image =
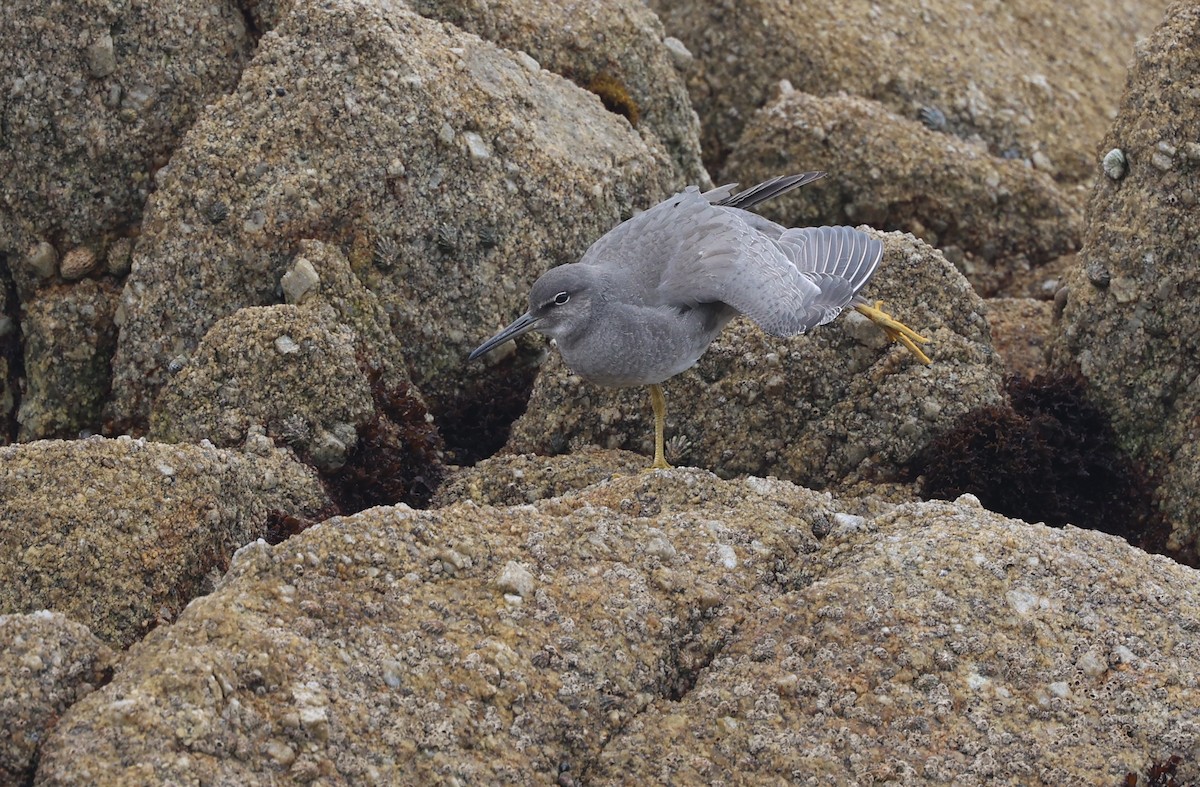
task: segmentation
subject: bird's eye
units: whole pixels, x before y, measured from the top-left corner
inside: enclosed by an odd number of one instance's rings
[[[558,293],[554,296],[553,303],[560,306],[566,304],[570,299],[570,294],[564,291]]]

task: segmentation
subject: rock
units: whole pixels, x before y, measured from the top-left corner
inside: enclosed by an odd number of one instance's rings
[[[70,286],[59,285],[40,291],[26,303],[21,328],[23,336],[25,388],[17,415],[18,439],[24,442],[51,437],[78,437],[82,431],[97,432],[101,427],[101,414],[111,383],[110,362],[117,343],[117,331],[113,321],[120,297],[119,287],[110,281],[86,280]]]
[[[64,253],[80,245],[107,244],[140,219],[154,173],[170,155],[203,106],[233,88],[254,45],[236,3],[223,0],[201,4],[182,2],[142,3],[77,3],[58,0],[7,0],[0,35],[0,92],[8,98],[0,107],[0,252],[15,256],[52,238]],[[14,264],[11,271],[22,300],[27,300],[54,269]]]
[[[1012,277],[1010,282],[1005,288],[1006,297],[1053,301],[1062,297],[1058,294],[1063,290],[1064,284],[1078,263],[1078,253],[1068,253],[1034,267],[1019,266],[1016,270],[1011,271]]]
[[[828,498],[789,487],[771,494],[695,472],[676,476],[639,475],[600,485],[589,497],[569,496],[536,508],[495,509],[462,503],[435,511],[377,508],[351,518],[330,520],[273,548],[261,545],[244,548],[217,592],[192,603],[176,625],[159,629],[123,666],[116,683],[61,721],[54,741],[43,751],[39,779],[45,784],[121,782],[152,772],[157,780],[298,780],[310,772],[343,783],[426,784],[453,776],[476,783],[553,783],[562,761],[583,769],[603,743],[658,693],[669,691],[681,667],[674,660],[695,657],[733,633],[738,610],[723,606],[743,594],[777,595],[775,584],[806,564],[802,551],[815,548],[805,517],[829,505]],[[508,602],[494,580],[511,560],[544,578],[520,605]],[[673,561],[645,551],[645,530],[652,525],[679,551]],[[717,554],[723,546],[736,552],[739,567],[729,570]],[[183,741],[173,735],[187,717]],[[238,749],[269,756],[237,757]]]
[[[694,368],[666,382],[668,461],[704,467],[726,477],[744,474],[776,476],[819,487],[890,478],[959,414],[1002,400],[1002,368],[993,351],[983,305],[962,276],[936,251],[909,235],[888,232],[882,268],[864,292],[869,299],[882,299],[898,318],[929,339],[933,365],[925,368],[900,345],[889,345],[883,333],[854,311],[806,336],[781,339],[767,335],[746,319],[734,320]],[[589,384],[571,374],[553,352],[538,378],[526,413],[513,425],[507,449],[515,453],[557,454],[587,445],[633,449],[653,455],[653,423],[646,388],[610,389]]]
[[[42,241],[36,243],[29,249],[22,262],[26,271],[38,279],[46,279],[52,276],[57,272],[58,260],[58,252],[50,243]]]
[[[378,296],[363,284],[344,255],[333,245],[311,240],[300,241],[290,272],[307,279],[310,273],[317,278],[309,281],[309,290],[302,295],[300,306],[321,315],[320,319],[346,326],[353,331],[355,338],[355,352],[361,366],[372,375],[376,375],[383,386],[393,388],[411,384],[405,360],[409,349],[392,328],[388,309]],[[411,395],[420,401],[414,388]]]
[[[442,442],[420,396],[407,377],[404,349],[387,326],[387,316],[375,295],[361,285],[336,247],[312,241],[302,242],[293,266],[280,282],[302,304],[244,308],[216,323],[156,400],[151,416],[150,438],[167,442],[195,442],[206,438],[221,447],[242,445],[256,430],[295,450],[301,459],[321,471],[332,496],[343,511],[351,512],[370,505],[403,501],[422,505],[442,474]],[[364,499],[365,476],[358,471],[370,468],[370,475],[384,481],[384,485]],[[336,493],[343,485],[355,490],[348,498]],[[331,485],[341,473],[344,484]]]
[[[115,647],[128,646],[156,625],[172,619],[191,599],[205,591],[210,572],[223,572],[235,548],[266,534],[269,514],[313,516],[329,504],[314,475],[283,451],[253,456],[209,446],[171,446],[124,438],[111,440],[95,437],[81,441],[43,441],[0,448],[0,613],[21,613],[50,608],[84,624],[100,639]]]
[[[438,508],[457,502],[471,501],[479,505],[500,506],[517,506],[560,495],[612,478],[615,474],[632,475],[644,470],[648,462],[644,456],[630,452],[605,450],[590,446],[584,446],[568,455],[551,457],[530,454],[500,456],[484,460],[472,467],[462,468],[449,478],[434,497],[430,507]]]
[[[366,423],[374,412],[370,384],[355,360],[355,334],[343,324],[324,322],[314,310],[281,305],[244,308],[214,324],[182,370],[169,382],[154,405],[149,435],[152,440],[172,443],[195,442],[207,438],[220,448],[241,445],[252,427],[264,426],[268,435],[306,455],[313,455],[316,441],[347,429],[348,440],[341,450],[316,465],[323,469],[335,469],[346,462],[345,452],[357,442],[355,427]]]
[[[276,304],[278,283],[299,241],[317,237],[338,244],[360,282],[377,296],[405,350],[414,380],[436,415],[447,421],[488,375],[483,365],[465,367],[462,360],[497,320],[523,303],[526,286],[551,263],[577,258],[593,240],[639,205],[651,203],[679,184],[673,163],[662,148],[649,146],[625,121],[604,110],[593,96],[549,72],[530,70],[522,58],[445,24],[419,17],[400,4],[298,0],[262,39],[236,90],[209,108],[159,175],[153,208],[145,220],[122,305],[123,323],[114,368],[113,429],[143,429],[154,397],[166,382],[169,359],[191,352],[214,322],[244,307]],[[468,132],[485,141],[492,153],[486,160],[471,157]]]
[[[781,79],[788,79],[797,90],[821,97],[843,92],[878,101],[896,115],[926,122],[964,140],[980,140],[994,156],[1024,160],[1070,183],[1092,177],[1094,149],[1110,123],[1135,40],[1158,21],[1167,1],[1098,0],[1066,5],[1027,0],[983,7],[942,0],[914,4],[900,0],[855,0],[830,7],[807,3],[717,0],[655,0],[649,4],[660,15],[667,33],[680,39],[696,57],[696,65],[689,73],[689,90],[701,120],[704,160],[716,171],[755,111],[765,104]],[[830,138],[831,145],[858,146],[858,140]]]
[[[0,287],[0,445],[16,439],[16,409],[20,396],[20,366],[16,361],[21,355],[21,337],[19,327],[19,305],[16,300],[15,293],[4,287]],[[0,277],[4,276],[4,262],[0,259]]]
[[[38,748],[60,717],[70,706],[109,680],[115,655],[84,626],[56,613],[41,611],[26,615],[0,615],[0,781],[6,784],[32,784]]]
[[[986,301],[988,321],[994,346],[1009,372],[1027,377],[1033,377],[1047,369],[1049,348],[1053,334],[1053,302],[1028,298],[996,298]]]
[[[606,109],[625,116],[652,145],[660,144],[671,154],[683,183],[712,185],[701,161],[699,122],[675,62],[678,56],[667,42],[659,19],[639,0],[605,0],[589,3],[565,4],[548,0],[413,0],[408,4],[421,15],[449,22],[511,51],[529,53],[542,68],[557,73],[599,96]]]
[[[864,505],[757,477],[728,482],[694,469],[621,476],[535,504],[499,509],[467,502],[428,511],[384,507],[325,522],[273,548],[259,542],[242,550],[213,594],[194,601],[173,625],[157,629],[127,658],[113,682],[68,710],[41,752],[39,784],[118,783],[147,780],[255,783],[319,779],[333,783],[425,784],[451,779],[474,783],[562,783],[561,774],[587,774],[587,783],[705,783],[734,772],[751,782],[790,781],[797,772],[834,784],[883,775],[906,781],[1000,778],[1018,783],[1042,776],[1065,783],[1114,782],[1197,744],[1195,619],[1200,610],[1195,571],[1131,549],[1117,539],[1069,528],[1057,531],[992,515],[967,495],[954,504]],[[515,562],[538,580],[518,604],[494,581]],[[527,460],[489,462],[497,486]]]
[[[522,564],[515,561],[508,561],[495,580],[496,588],[506,594],[516,596],[522,599],[532,598],[536,583],[536,579],[530,571]]]
[[[1200,279],[1195,263],[1195,239],[1200,236],[1200,215],[1195,204],[1200,190],[1200,170],[1184,152],[1200,122],[1195,83],[1200,77],[1200,55],[1191,44],[1200,33],[1200,6],[1183,3],[1174,5],[1161,27],[1140,46],[1116,122],[1098,150],[1123,149],[1130,167],[1122,180],[1098,177],[1088,206],[1085,236],[1079,263],[1068,283],[1069,292],[1053,357],[1056,368],[1077,368],[1089,382],[1089,395],[1108,413],[1123,445],[1161,480],[1161,505],[1173,529],[1170,546],[1191,561],[1200,556],[1197,540],[1200,523],[1200,466],[1193,460],[1200,401],[1194,383],[1200,370],[1200,321],[1192,305]],[[1172,165],[1165,170],[1152,162],[1155,156],[1169,156]],[[1102,162],[1092,161],[1097,176]]]
[[[964,500],[956,504],[924,503],[899,507],[817,554],[812,585],[766,600],[747,614],[736,636],[710,658],[683,697],[659,697],[623,727],[588,770],[588,784],[672,783],[705,784],[733,772],[745,783],[798,783],[1021,784],[1122,784],[1130,773],[1147,783],[1150,767],[1182,753],[1178,783],[1193,783],[1200,771],[1190,755],[1197,743],[1194,611],[1199,611],[1194,571],[1105,535],[1071,528],[1056,530],[1000,517]]]
[[[1049,175],[988,153],[984,145],[930,130],[914,119],[901,116],[878,101],[845,95],[821,97],[791,90],[751,117],[721,173],[721,182],[757,183],[783,171],[816,167],[830,173],[824,180],[764,204],[762,213],[788,227],[866,223],[878,229],[909,231],[948,254],[981,294],[987,295],[1008,291],[1015,276],[1044,265],[1078,246],[1082,229],[1078,193],[1060,187]]]

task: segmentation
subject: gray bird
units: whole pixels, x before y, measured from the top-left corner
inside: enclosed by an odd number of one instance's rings
[[[734,183],[702,193],[694,185],[615,227],[595,242],[579,261],[548,270],[532,285],[528,311],[469,354],[472,361],[508,341],[534,329],[554,339],[566,365],[578,376],[596,384],[618,387],[649,385],[655,418],[655,468],[669,467],[664,456],[665,401],[659,384],[693,366],[734,315],[745,314],[769,334],[787,338],[831,321],[851,305],[927,364],[931,361],[915,344],[929,341],[858,295],[877,268],[883,254],[883,242],[851,227],[786,228],[747,210],[755,205],[825,176],[821,171],[774,178],[738,193]]]

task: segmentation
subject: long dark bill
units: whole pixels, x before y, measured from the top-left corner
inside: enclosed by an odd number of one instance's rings
[[[496,347],[508,341],[516,338],[534,329],[539,320],[527,312],[496,334],[470,353],[468,360],[474,360],[490,351]]]

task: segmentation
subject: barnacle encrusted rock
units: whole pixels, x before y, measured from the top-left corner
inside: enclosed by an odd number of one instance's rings
[[[1135,41],[1157,23],[1169,0],[1087,0],[1066,5],[1027,0],[985,5],[933,0],[916,4],[902,0],[851,0],[834,4],[761,0],[651,0],[668,33],[681,39],[697,60],[689,75],[689,90],[701,120],[703,149],[709,166],[718,169],[754,112],[766,103],[782,78],[811,95],[828,96],[841,91],[879,102],[896,115],[913,119],[942,117],[941,128],[964,140],[979,140],[994,156],[1017,159],[1074,184],[1092,177],[1097,143],[1110,123]],[[861,145],[859,140],[836,139],[834,145]]]
[[[288,305],[244,308],[219,321],[210,329],[186,365],[173,377],[154,404],[149,437],[162,442],[196,442],[206,438],[221,447],[240,445],[254,427],[261,427],[281,445],[290,445],[306,456],[317,456],[320,469],[337,469],[357,440],[356,427],[367,422],[374,410],[367,374],[355,360],[355,333],[342,323],[321,320],[319,311]],[[317,449],[322,442],[340,433],[340,449],[332,452]]]
[[[39,747],[60,717],[72,705],[108,680],[115,660],[114,653],[84,626],[60,614],[43,610],[25,615],[0,615],[0,782],[7,784],[32,784]]]
[[[119,303],[120,289],[114,282],[88,279],[72,285],[57,285],[40,290],[26,300],[20,325],[23,343],[25,384],[17,416],[19,441],[28,441],[52,437],[75,438],[85,431],[100,432],[102,412],[110,386],[110,362],[117,343],[117,329],[113,321]]]
[[[154,176],[204,106],[234,86],[254,44],[237,4],[229,0],[206,2],[65,2],[61,0],[5,0],[0,29],[0,140],[0,254],[10,254],[12,276],[23,300],[56,271],[23,264],[27,248],[58,244],[56,254],[65,255],[63,276],[72,277],[70,251],[83,244],[107,243],[140,219]]]
[[[484,4],[473,0],[411,0],[409,4],[420,14],[444,20],[510,50],[529,53],[541,67],[558,74],[599,95],[610,110],[624,113],[642,135],[650,135],[670,153],[684,182],[702,184],[710,182],[701,160],[698,120],[658,18],[639,0],[606,0],[565,4],[555,0],[490,0]],[[621,98],[614,102],[611,92]]]
[[[725,482],[703,471],[681,469],[614,477],[581,490],[510,508],[460,501],[432,511],[384,507],[325,522],[273,548],[259,542],[242,550],[213,594],[192,603],[175,624],[155,631],[123,664],[113,683],[72,707],[43,748],[38,778],[44,785],[197,779],[212,782],[323,781],[406,785],[454,780],[473,783],[563,783],[562,774],[587,774],[588,784],[704,784],[733,772],[754,783],[786,782],[806,773],[827,784],[890,778],[896,781],[1114,783],[1197,743],[1200,701],[1194,676],[1200,668],[1192,621],[1200,612],[1195,572],[1100,534],[1028,524],[985,512],[974,499],[901,505],[843,500],[760,477]],[[493,490],[531,462],[505,457],[475,468]],[[621,464],[616,455],[547,459],[561,476],[587,476],[580,464]]]
[[[0,613],[23,613],[46,609],[62,613],[83,624],[109,645],[126,647],[159,623],[171,620],[194,597],[204,592],[210,571],[223,572],[236,548],[266,534],[270,512],[311,517],[330,504],[314,474],[286,452],[266,448],[253,455],[205,446],[172,446],[125,438],[111,440],[95,437],[79,441],[41,441],[0,448]]]
[[[1173,5],[1161,27],[1140,46],[1117,120],[1101,148],[1121,147],[1129,162],[1128,174],[1119,181],[1097,176],[1087,212],[1087,224],[1079,265],[1071,279],[1054,360],[1060,368],[1077,368],[1089,382],[1091,397],[1107,411],[1121,442],[1161,480],[1161,505],[1173,527],[1171,546],[1193,559],[1200,555],[1200,472],[1196,450],[1200,400],[1195,382],[1200,372],[1200,319],[1194,305],[1200,286],[1200,269],[1196,264],[1196,238],[1200,236],[1200,165],[1187,153],[1200,123],[1196,85],[1200,78],[1200,51],[1193,45],[1200,34],[1200,8],[1190,2]]]
[[[829,171],[828,178],[764,204],[761,213],[787,226],[866,224],[881,230],[909,231],[951,256],[978,292],[987,295],[1008,290],[1014,278],[1077,248],[1083,226],[1078,190],[1063,188],[1048,174],[989,152],[985,145],[929,130],[915,119],[898,115],[883,102],[848,95],[818,96],[792,90],[784,93],[751,118],[721,172],[721,182],[755,183],[800,165]]]

